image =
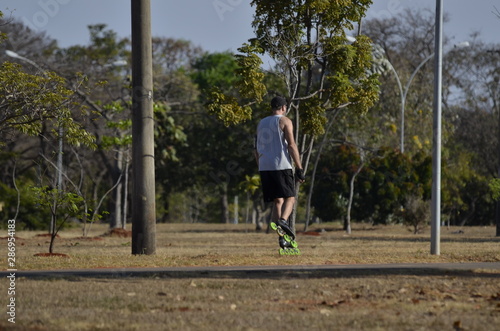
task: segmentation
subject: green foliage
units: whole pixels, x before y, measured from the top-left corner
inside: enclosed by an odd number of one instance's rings
[[[263,62],[256,53],[261,53],[263,49],[250,44],[245,44],[237,50],[246,55],[239,54],[235,55],[238,66],[235,72],[238,79],[235,84],[242,98],[252,100],[257,103],[262,101],[263,97],[266,93],[266,86],[263,84],[264,74],[260,68]]]
[[[107,149],[118,146],[122,146],[124,147],[131,146],[132,142],[132,136],[130,132],[132,126],[132,122],[130,118],[121,118],[123,119],[111,120],[107,120],[105,125],[109,128],[114,130],[112,135],[104,135],[101,137],[100,148]],[[115,101],[110,103],[103,106],[103,108],[109,113],[108,118],[114,118],[113,114],[114,115],[121,114],[126,110],[130,109],[130,102],[124,105],[124,103],[120,101]]]
[[[34,136],[41,133],[43,125],[52,125],[52,130],[55,136],[59,136],[59,128],[63,129],[65,140],[76,146],[83,144],[90,147],[95,147],[95,137],[83,128],[81,124],[75,121],[70,108],[72,91],[66,88],[66,83],[64,79],[51,72],[47,72],[42,76],[28,74],[22,71],[22,67],[13,63],[5,62],[0,66],[0,106],[3,110],[0,120],[0,132],[7,130],[16,130],[26,134]]]
[[[375,223],[381,223],[385,224],[391,222],[391,218],[398,209],[405,205],[407,199],[411,196],[417,196],[426,199],[430,198],[431,184],[432,175],[431,172],[431,158],[423,154],[417,154],[410,158],[408,155],[399,153],[398,151],[388,150],[380,154],[382,156],[372,160],[366,169],[367,177],[361,185],[366,187],[369,182],[370,188],[363,193],[363,199],[367,201],[368,205],[363,209],[364,213],[364,217],[372,217]]]
[[[263,80],[264,76],[259,67],[262,63],[257,54],[266,54],[276,61],[279,76],[283,81],[289,94],[288,98],[298,107],[304,133],[312,135],[320,135],[324,133],[326,111],[346,106],[359,114],[365,113],[378,97],[378,80],[376,75],[367,76],[367,70],[371,65],[371,53],[370,40],[365,36],[358,36],[355,44],[348,44],[345,31],[353,29],[355,23],[359,22],[372,1],[331,1],[323,0],[299,2],[286,0],[277,1],[255,0],[251,4],[256,8],[253,24],[257,36],[238,50],[245,55],[236,55],[239,67],[234,73],[240,78],[235,85],[238,89],[239,96],[229,96],[220,91],[212,91],[210,96],[209,111],[217,116],[225,125],[236,124],[250,117],[252,109],[245,109],[238,105],[262,102],[266,90]]]
[[[0,43],[7,39],[7,35],[5,33],[1,32],[0,33]],[[3,16],[3,13],[4,12],[0,11],[0,20]]]
[[[93,65],[102,65],[100,66],[110,65],[110,60],[121,60],[129,56],[130,52],[126,50],[126,46],[130,43],[128,39],[118,39],[116,32],[108,29],[106,24],[88,25],[90,37],[90,43],[91,47],[76,45],[64,50],[58,51],[67,58],[71,58],[73,61],[90,63]]]
[[[318,97],[314,97],[309,99],[304,100],[301,104],[302,112],[300,113],[303,132],[306,134],[317,136],[325,133],[324,127],[327,121],[325,114],[325,108],[321,106],[321,101]]]
[[[183,127],[175,122],[174,118],[168,114],[168,108],[165,104],[155,103],[154,106],[154,113],[158,123],[155,127],[155,151],[160,154],[156,154],[159,165],[165,166],[168,160],[178,162],[179,160],[177,156],[177,148],[183,147],[187,146],[187,137]]]
[[[252,110],[249,105],[253,103],[261,102],[266,92],[266,88],[263,82],[264,78],[264,74],[260,68],[262,61],[256,53],[261,50],[257,47],[246,44],[238,50],[244,54],[237,54],[234,59],[234,73],[222,72],[226,74],[218,77],[217,81],[213,77],[210,81],[214,83],[207,93],[207,108],[209,113],[215,116],[227,126],[240,123],[250,119],[252,115]],[[209,69],[208,74],[214,68],[219,67],[221,63],[212,61],[206,64],[212,65],[210,67],[204,66],[198,66],[202,69]],[[236,87],[238,97],[231,95],[231,86]],[[208,79],[203,79],[208,73],[204,73],[198,79],[206,83]],[[226,63],[228,59],[223,59],[222,63]],[[250,102],[241,106],[240,103]]]
[[[500,179],[496,178],[490,180],[489,185],[490,190],[491,194],[493,200],[496,201],[500,200]]]
[[[207,104],[208,113],[214,115],[226,126],[243,122],[251,118],[252,111],[249,106],[240,106],[237,98],[225,94],[221,92],[221,90],[214,86],[208,93],[208,98],[211,102]]]
[[[381,150],[371,162],[366,155],[385,146],[399,146],[400,97],[392,72],[380,74],[384,84],[380,103],[372,107],[379,96],[378,76],[371,75],[372,43],[368,37],[357,34],[355,43],[348,41],[345,34],[363,19],[370,1],[327,0],[287,1],[254,0],[255,15],[253,23],[256,35],[239,49],[237,53],[204,53],[187,42],[156,38],[153,42],[154,66],[155,154],[158,200],[163,200],[159,214],[171,212],[181,202],[190,201],[181,207],[185,216],[195,209],[202,210],[200,220],[220,221],[221,186],[229,196],[247,191],[256,204],[259,185],[251,147],[257,119],[269,113],[268,103],[262,101],[275,94],[285,95],[292,105],[290,115],[297,123],[297,141],[304,161],[316,159],[318,136],[325,134],[325,125],[330,124],[313,194],[315,212],[324,220],[345,216],[350,179],[360,165],[366,162],[356,181],[352,213],[353,219],[379,223],[406,222],[405,212],[419,213],[419,206],[430,199],[430,154],[432,131],[432,102],[429,98],[432,66],[427,63],[415,77],[406,100],[405,127],[406,156],[390,150]],[[93,137],[80,130],[95,130],[101,150],[96,155],[86,149],[73,149],[64,143],[65,177],[81,186],[82,196],[102,195],[125,169],[117,166],[117,159],[128,163],[127,150],[131,145],[130,88],[125,67],[113,67],[114,61],[130,59],[130,43],[102,25],[89,26],[90,44],[55,50],[55,43],[42,42],[20,47],[21,53],[47,67],[57,68],[59,75],[49,72],[27,75],[20,66],[5,62],[0,68],[0,143],[5,151],[1,158],[0,220],[14,213],[18,193],[9,186],[13,158],[22,153],[22,159],[17,176],[21,199],[18,223],[24,229],[45,229],[51,217],[48,207],[41,209],[30,186],[37,182],[33,164],[50,181],[54,181],[53,167],[59,127],[63,127],[64,139],[76,145],[83,143],[92,146]],[[498,89],[498,54],[486,51],[492,48],[477,41],[474,47],[462,52],[454,49],[446,61],[446,81],[459,91],[463,89],[464,103],[455,108],[449,94],[444,93],[449,109],[444,111],[442,209],[444,218],[455,224],[492,224],[495,201],[500,199],[500,180],[491,178],[498,172],[497,109],[492,97]],[[363,31],[382,45],[404,84],[414,68],[428,55],[421,52],[429,42],[426,24],[406,24],[399,16],[396,20],[363,21]],[[275,61],[276,67],[262,71],[262,54]],[[91,124],[86,109],[78,104],[83,99],[94,112]],[[49,45],[38,57],[32,51],[35,45]],[[346,146],[333,149],[332,142],[348,142],[359,149]],[[40,133],[45,139],[18,139],[26,134],[36,137]],[[223,127],[245,121],[251,121],[245,126]],[[111,198],[102,202],[110,206],[119,200]],[[173,201],[167,198],[172,192],[180,192]],[[212,116],[200,111],[204,103]],[[44,162],[37,158],[42,147]],[[78,97],[71,89],[79,85]],[[85,90],[90,84],[99,88]]]
[[[36,201],[40,206],[45,207],[51,210],[51,213],[56,214],[59,212],[64,215],[62,223],[69,217],[83,218],[82,209],[84,198],[72,192],[67,192],[46,186],[41,187],[33,187],[32,189],[36,196]]]
[[[47,230],[50,223],[50,211],[40,208],[35,195],[32,189],[33,183],[25,179],[24,181],[19,181],[20,201],[19,209],[16,221],[16,228],[19,230]],[[0,223],[3,227],[7,224],[7,220],[13,218],[16,213],[18,195],[15,189],[11,188],[5,184],[0,182]]]
[[[446,154],[452,153],[452,156],[445,156],[443,159],[442,184],[442,212],[446,215],[450,223],[454,225],[465,225],[471,223],[485,225],[490,223],[492,219],[491,215],[494,213],[494,204],[492,198],[491,183],[486,176],[482,175],[472,167],[473,161],[473,154],[455,149],[450,150],[445,150]]]
[[[358,176],[354,194],[353,209],[353,219],[360,221],[368,221],[385,224],[402,220],[397,218],[402,207],[406,205],[408,199],[413,196],[425,200],[430,198],[431,182],[431,159],[424,155],[415,155],[412,159],[398,152],[389,150],[380,150],[378,156],[369,161]],[[329,153],[325,153],[320,162],[313,203],[317,215],[325,221],[336,220],[332,217],[338,217],[345,214],[345,206],[349,193],[349,182],[360,163],[360,156],[355,148],[343,145],[334,149]]]
[[[345,29],[352,30],[354,26],[351,22],[359,22],[365,13],[372,1],[368,0],[360,0],[356,1],[348,0],[331,0],[291,1],[254,0],[250,3],[256,8],[255,18],[253,24],[259,38],[263,37],[267,32],[271,31],[277,34],[288,35],[295,35],[305,39],[309,37],[301,28],[305,25],[311,24],[311,22],[318,22],[321,29],[321,36],[330,34],[336,34]]]
[[[131,146],[132,142],[132,136],[130,135],[125,135],[124,137],[110,136],[103,136],[100,144],[102,148],[107,149],[116,146]]]
[[[261,185],[260,176],[256,174],[256,175],[251,176],[247,175],[245,175],[245,180],[239,184],[240,188],[245,192],[248,192],[252,194],[252,195],[259,189]]]
[[[67,192],[46,186],[34,187],[32,189],[36,196],[36,201],[40,206],[50,210],[51,218],[51,223],[50,230],[51,238],[49,246],[49,253],[53,253],[54,242],[58,232],[62,229],[66,222],[70,217],[74,217],[80,219],[87,217],[84,211],[84,207],[85,201],[83,197],[77,194],[71,192]]]
[[[230,53],[207,53],[197,59],[193,67],[194,71],[191,75],[192,78],[201,90],[207,90],[215,86],[225,92],[230,92],[235,83],[238,78],[234,73],[238,66],[234,56]]]
[[[87,218],[84,207],[85,202],[84,198],[77,194],[71,192],[67,192],[46,186],[34,187],[32,189],[35,195],[35,200],[38,205],[47,210],[50,211],[50,232],[51,238],[49,246],[49,253],[53,253],[53,249],[55,240],[59,231],[66,225],[66,221],[71,217],[75,217],[79,219]]]

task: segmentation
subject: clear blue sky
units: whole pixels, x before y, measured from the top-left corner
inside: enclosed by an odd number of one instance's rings
[[[254,35],[251,26],[253,11],[249,0],[151,0],[152,12],[152,35],[186,39],[210,52],[230,50],[234,51]],[[50,36],[58,40],[59,46],[64,47],[78,44],[83,45],[89,42],[87,26],[91,24],[105,23],[122,37],[130,37],[130,0],[0,0],[0,8],[8,18],[12,10],[12,15],[38,31],[45,31]],[[467,40],[470,33],[476,31],[481,33],[480,39],[488,43],[500,44],[500,19],[493,12],[500,9],[500,0],[444,0],[444,9],[450,16],[450,22],[444,26],[444,34],[458,42]],[[377,17],[388,17],[399,14],[406,8],[425,8],[434,11],[437,0],[375,0],[368,13],[368,18]]]

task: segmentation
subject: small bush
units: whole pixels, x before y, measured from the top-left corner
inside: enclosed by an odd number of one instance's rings
[[[413,233],[416,234],[423,230],[429,222],[430,216],[430,209],[428,201],[424,201],[421,197],[415,195],[411,195],[407,200],[404,207],[401,211],[401,216],[405,225],[413,227]]]

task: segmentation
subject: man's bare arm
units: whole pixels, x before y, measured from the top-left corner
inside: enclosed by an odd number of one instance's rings
[[[288,149],[291,157],[294,163],[297,168],[302,169],[302,165],[301,163],[300,156],[297,145],[296,144],[293,133],[293,125],[292,121],[288,118],[286,117],[282,117],[280,121],[280,126],[282,126],[282,129],[284,133],[285,138],[288,144]]]
[[[254,155],[257,165],[258,167],[259,165],[259,160],[260,156],[257,150],[257,136],[255,136],[254,139]]]

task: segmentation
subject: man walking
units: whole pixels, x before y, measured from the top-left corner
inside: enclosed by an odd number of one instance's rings
[[[293,124],[291,120],[286,117],[287,109],[287,104],[285,98],[277,96],[271,100],[271,107],[272,115],[266,117],[260,121],[257,130],[255,149],[255,156],[258,163],[264,197],[264,202],[274,202],[273,209],[273,216],[272,221],[287,234],[292,237],[292,241],[295,236],[288,222],[288,219],[292,212],[295,201],[295,180],[303,183],[305,179],[298,149],[293,134]],[[280,245],[283,249],[287,244],[282,240],[283,234],[278,231],[280,235]],[[294,181],[292,160],[296,168]]]

